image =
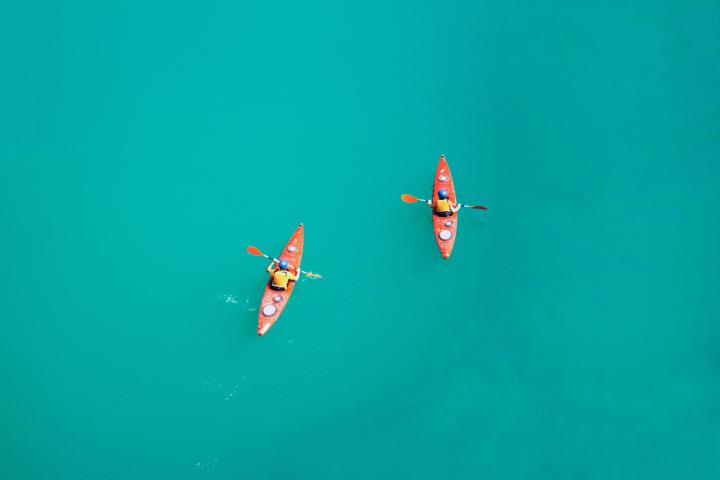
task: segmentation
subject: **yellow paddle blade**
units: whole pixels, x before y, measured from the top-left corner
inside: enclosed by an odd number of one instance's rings
[[[466,208],[483,210],[487,210],[489,209],[485,206],[481,205],[470,205],[462,204],[459,206]]]

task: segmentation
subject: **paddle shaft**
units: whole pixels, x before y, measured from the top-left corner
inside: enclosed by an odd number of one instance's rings
[[[475,206],[458,203],[456,205],[459,207],[463,207],[472,208]],[[417,197],[416,198],[417,200],[421,202],[428,203],[431,201],[424,199]]]
[[[457,206],[459,207],[470,208],[481,207],[483,206],[479,206],[469,205],[465,204],[457,203]],[[417,197],[415,197],[417,201],[423,202],[425,203],[429,203],[429,200],[424,199]],[[485,208],[480,208],[483,209],[487,209]]]
[[[271,260],[276,263],[279,263],[279,260],[275,258],[269,256],[261,252],[260,252],[262,256],[266,258]],[[318,275],[311,272],[307,272],[298,268],[297,270],[301,273],[302,273],[309,276],[315,276]]]

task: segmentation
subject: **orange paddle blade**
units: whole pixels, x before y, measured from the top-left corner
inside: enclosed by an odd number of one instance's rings
[[[408,194],[402,194],[401,196],[401,200],[407,203],[414,203],[418,201],[418,198],[412,195]]]
[[[262,252],[260,250],[253,246],[248,246],[247,248],[247,252],[252,255],[259,256],[263,256]]]

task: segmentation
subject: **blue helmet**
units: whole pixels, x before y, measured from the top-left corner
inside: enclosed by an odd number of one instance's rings
[[[447,190],[443,189],[440,189],[438,192],[438,197],[443,200],[448,198],[448,194]]]
[[[285,270],[289,267],[289,263],[288,261],[283,259],[282,261],[281,259],[278,265],[279,265],[280,269]]]

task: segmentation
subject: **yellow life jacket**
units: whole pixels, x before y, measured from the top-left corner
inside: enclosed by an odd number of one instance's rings
[[[448,199],[438,199],[436,203],[436,207],[435,208],[436,212],[450,212],[451,210],[450,203]]]
[[[278,287],[283,288],[287,288],[289,280],[295,280],[298,278],[286,270],[282,270],[278,269],[273,274],[272,285]]]

